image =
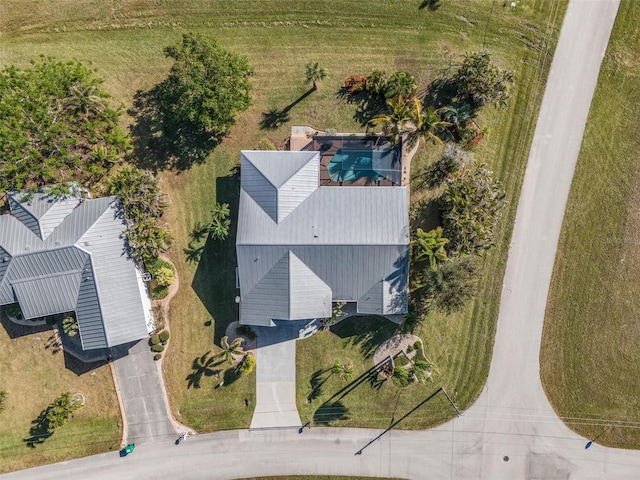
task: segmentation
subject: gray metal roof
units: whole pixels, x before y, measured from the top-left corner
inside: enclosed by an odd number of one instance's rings
[[[328,288],[331,300],[361,302],[363,309],[381,314],[406,312],[409,231],[407,190],[403,187],[318,187],[318,170],[313,174],[311,170],[320,167],[313,156],[301,166],[297,152],[270,152],[268,166],[271,171],[295,171],[288,179],[295,178],[295,172],[305,171],[304,178],[315,178],[315,188],[282,218],[265,209],[263,199],[270,195],[271,184],[255,182],[245,182],[244,177],[247,171],[250,180],[257,178],[260,173],[253,170],[259,162],[249,162],[243,151],[242,176],[237,238],[238,271],[241,295],[241,322],[259,325],[269,325],[271,319],[298,319],[330,316],[331,303],[326,301]],[[287,165],[291,156],[293,167]],[[280,177],[283,186],[288,182]]]
[[[293,152],[285,164],[278,161],[282,152],[272,151],[241,151],[241,187],[265,212],[273,220],[279,223],[301,204],[310,195],[318,188],[320,156],[318,152]]]
[[[83,349],[103,348],[141,339],[147,336],[146,317],[135,265],[126,253],[122,233],[126,227],[115,196],[83,201],[78,205],[79,199],[73,200],[68,197],[61,199],[58,205],[48,197],[46,202],[39,196],[23,209],[24,204],[14,205],[11,210],[26,218],[39,218],[39,228],[44,228],[44,241],[21,222],[18,216],[8,215],[0,216],[0,305],[19,302],[26,319],[57,313],[76,312]]]

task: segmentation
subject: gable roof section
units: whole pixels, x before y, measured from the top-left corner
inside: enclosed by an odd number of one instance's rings
[[[60,197],[45,193],[37,193],[30,195],[28,200],[24,202],[20,201],[28,195],[26,193],[16,192],[9,193],[9,204],[13,215],[17,218],[38,237],[43,241],[58,226],[67,215],[69,215],[80,202],[80,198],[72,195],[67,195]]]
[[[17,281],[11,284],[26,320],[75,310],[81,278],[81,272],[68,272],[60,274]]]
[[[283,152],[295,154],[285,156],[280,151],[241,151],[241,187],[267,215],[274,222],[279,223],[283,220],[312,194],[318,187],[320,161],[318,152]]]
[[[99,321],[103,325],[106,345],[111,346],[133,341],[147,336],[146,319],[138,285],[135,265],[124,249],[124,244],[120,236],[126,227],[124,219],[119,218],[119,210],[112,208],[107,208],[76,243],[91,255],[93,274],[101,316],[108,321]],[[98,323],[97,313],[93,307],[95,317],[92,323]],[[83,349],[86,342],[83,337]]]
[[[244,298],[241,305],[243,319],[254,323],[271,324],[265,320],[278,319],[294,320],[330,316],[331,312],[332,293],[330,287],[323,282],[320,278],[291,251],[286,251],[270,270],[258,281],[254,287]],[[270,318],[265,318],[265,311],[269,312]]]

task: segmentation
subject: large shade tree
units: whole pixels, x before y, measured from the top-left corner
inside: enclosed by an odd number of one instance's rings
[[[227,134],[235,123],[237,114],[251,106],[251,86],[249,79],[253,72],[245,56],[225,50],[215,39],[198,34],[186,33],[176,45],[169,46],[164,49],[165,56],[175,60],[168,77],[159,86],[160,101],[159,108],[164,126],[170,136],[179,136],[187,132],[203,133],[212,138],[219,138]]]
[[[129,137],[118,126],[121,109],[109,106],[109,95],[101,86],[103,80],[95,75],[95,71],[76,60],[63,62],[50,57],[41,56],[27,68],[21,69],[14,66],[5,66],[0,73],[0,191],[30,189],[37,189],[45,185],[74,181],[90,187],[105,174],[113,164],[122,159],[130,147]]]
[[[514,82],[514,74],[512,70],[503,69],[492,63],[490,52],[484,51],[467,53],[462,63],[455,74],[454,79],[460,94],[465,95],[476,109],[485,105],[506,106],[506,100],[510,97],[509,88]]]

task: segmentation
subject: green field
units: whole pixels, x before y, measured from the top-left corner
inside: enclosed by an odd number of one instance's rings
[[[5,0],[0,7],[1,63],[23,65],[40,53],[91,62],[115,99],[130,108],[135,91],[149,89],[166,76],[170,63],[162,57],[162,47],[175,42],[183,32],[195,31],[216,37],[222,46],[247,55],[256,72],[252,78],[254,106],[240,115],[231,135],[201,164],[180,172],[162,172],[162,185],[172,201],[166,219],[176,239],[170,253],[180,276],[181,287],[171,306],[172,341],[164,362],[166,383],[175,416],[199,432],[248,427],[255,400],[255,376],[244,377],[230,386],[214,390],[215,378],[203,375],[200,389],[188,388],[188,376],[194,372],[193,361],[214,350],[227,324],[237,318],[234,235],[223,243],[207,243],[200,264],[188,263],[183,250],[189,246],[189,233],[196,222],[206,222],[214,202],[229,202],[234,212],[240,187],[234,169],[239,159],[239,150],[255,148],[262,137],[282,147],[291,124],[358,132],[365,128],[354,118],[356,108],[335,96],[344,78],[352,73],[366,74],[373,69],[408,70],[422,89],[467,51],[489,48],[497,65],[515,70],[516,84],[508,110],[485,109],[477,121],[490,132],[475,151],[476,159],[487,163],[504,183],[508,204],[497,235],[497,247],[486,257],[479,298],[462,313],[430,316],[419,332],[428,350],[427,355],[436,362],[442,375],[434,382],[406,394],[398,409],[442,386],[458,392],[457,401],[463,409],[477,397],[488,374],[503,271],[518,195],[545,81],[566,4],[566,0],[529,0],[512,9],[492,0],[441,1],[438,10],[420,9],[421,1],[376,0],[348,1],[184,1],[112,3],[105,0],[87,0],[63,7],[56,2]],[[309,90],[303,83],[305,63],[315,60],[328,69],[328,77],[319,83],[319,89],[291,108],[288,122],[273,131],[258,128],[264,112],[285,108]],[[320,347],[339,354],[345,340],[326,334],[298,343],[298,354],[313,357]],[[438,149],[430,146],[415,157],[412,170],[417,174],[438,155]],[[303,365],[300,361],[299,388],[306,388],[311,373],[324,365]],[[425,426],[445,420],[452,412],[439,410],[433,416],[425,415],[415,426]],[[363,367],[370,361],[361,355],[357,342],[348,342],[350,355]],[[414,185],[411,198],[414,203],[432,194]],[[355,424],[385,424],[389,417],[354,420]]]
[[[587,438],[593,438],[602,433],[597,442],[620,448],[640,448],[640,352],[637,347],[640,336],[640,213],[637,208],[640,201],[639,137],[640,67],[637,55],[640,50],[640,3],[630,0],[622,2],[600,74],[579,157],[563,225],[547,309],[541,355],[542,380],[546,393],[559,416],[574,430]]]

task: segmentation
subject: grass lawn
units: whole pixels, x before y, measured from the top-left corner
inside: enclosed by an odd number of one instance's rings
[[[248,427],[256,398],[253,374],[215,391],[216,378],[202,371],[200,388],[189,387],[187,378],[199,368],[193,361],[215,350],[227,324],[237,319],[234,236],[222,243],[208,242],[199,263],[188,263],[184,251],[190,243],[190,231],[196,222],[206,222],[215,201],[230,203],[233,212],[237,206],[239,185],[233,170],[239,159],[239,150],[255,148],[263,136],[282,146],[291,124],[310,125],[320,129],[334,128],[340,131],[363,131],[363,126],[354,118],[355,108],[335,96],[345,76],[377,69],[410,71],[422,87],[466,51],[482,49],[484,42],[499,65],[516,70],[516,85],[508,110],[485,109],[478,122],[491,132],[476,150],[476,158],[489,164],[504,182],[510,202],[498,235],[498,247],[487,257],[479,298],[465,311],[449,316],[432,316],[419,332],[428,348],[427,354],[441,369],[440,381],[399,395],[418,398],[442,384],[458,394],[459,405],[466,406],[479,394],[488,373],[504,263],[520,185],[553,48],[567,1],[563,0],[528,0],[511,9],[491,0],[441,2],[439,10],[419,9],[420,1],[362,0],[355,5],[347,1],[291,1],[277,0],[220,2],[188,1],[142,1],[125,4],[96,0],[89,5],[64,8],[31,0],[5,0],[0,8],[0,30],[3,42],[0,62],[22,64],[40,53],[91,61],[115,98],[129,107],[136,90],[150,88],[166,75],[169,65],[162,55],[162,48],[178,39],[182,32],[197,31],[216,37],[223,46],[247,55],[255,71],[252,107],[241,115],[230,136],[202,163],[184,171],[162,173],[163,187],[172,202],[166,218],[176,238],[170,254],[180,274],[181,288],[171,305],[172,342],[163,364],[171,403],[177,418],[199,431]],[[319,83],[318,90],[290,109],[288,122],[275,130],[259,130],[262,114],[291,104],[309,89],[303,83],[305,63],[315,60],[328,69],[328,77]],[[341,352],[365,369],[370,361],[361,355],[358,343],[331,335],[319,335],[298,344],[298,356],[313,358],[318,348]],[[332,365],[334,354],[327,366],[321,360],[306,367],[300,357],[299,389],[305,389],[313,371]],[[416,159],[413,169],[417,172],[438,153],[434,147]],[[441,421],[451,412],[440,412],[420,422],[422,426]],[[412,203],[430,194],[413,188]],[[359,424],[371,424],[366,417]],[[375,421],[388,422],[388,416]]]
[[[0,337],[0,390],[6,391],[5,409],[0,415],[0,473],[6,472],[98,453],[119,448],[121,437],[121,420],[111,372],[107,365],[98,366],[83,364],[48,346],[53,332],[49,327],[22,327],[12,324],[1,313]],[[31,448],[25,440],[31,438],[30,430],[32,423],[47,406],[62,393],[67,391],[84,393],[87,404],[74,414],[73,418],[42,443]]]
[[[640,137],[636,134],[640,129],[640,66],[637,55],[640,50],[640,3],[630,0],[622,0],[595,93],[572,186],[561,236],[547,308],[541,354],[541,372],[544,388],[558,415],[574,430],[587,438],[593,438],[603,432],[597,442],[613,447],[640,448],[640,350],[640,274],[640,170],[639,165]],[[612,430],[603,431],[609,424],[616,427]]]

